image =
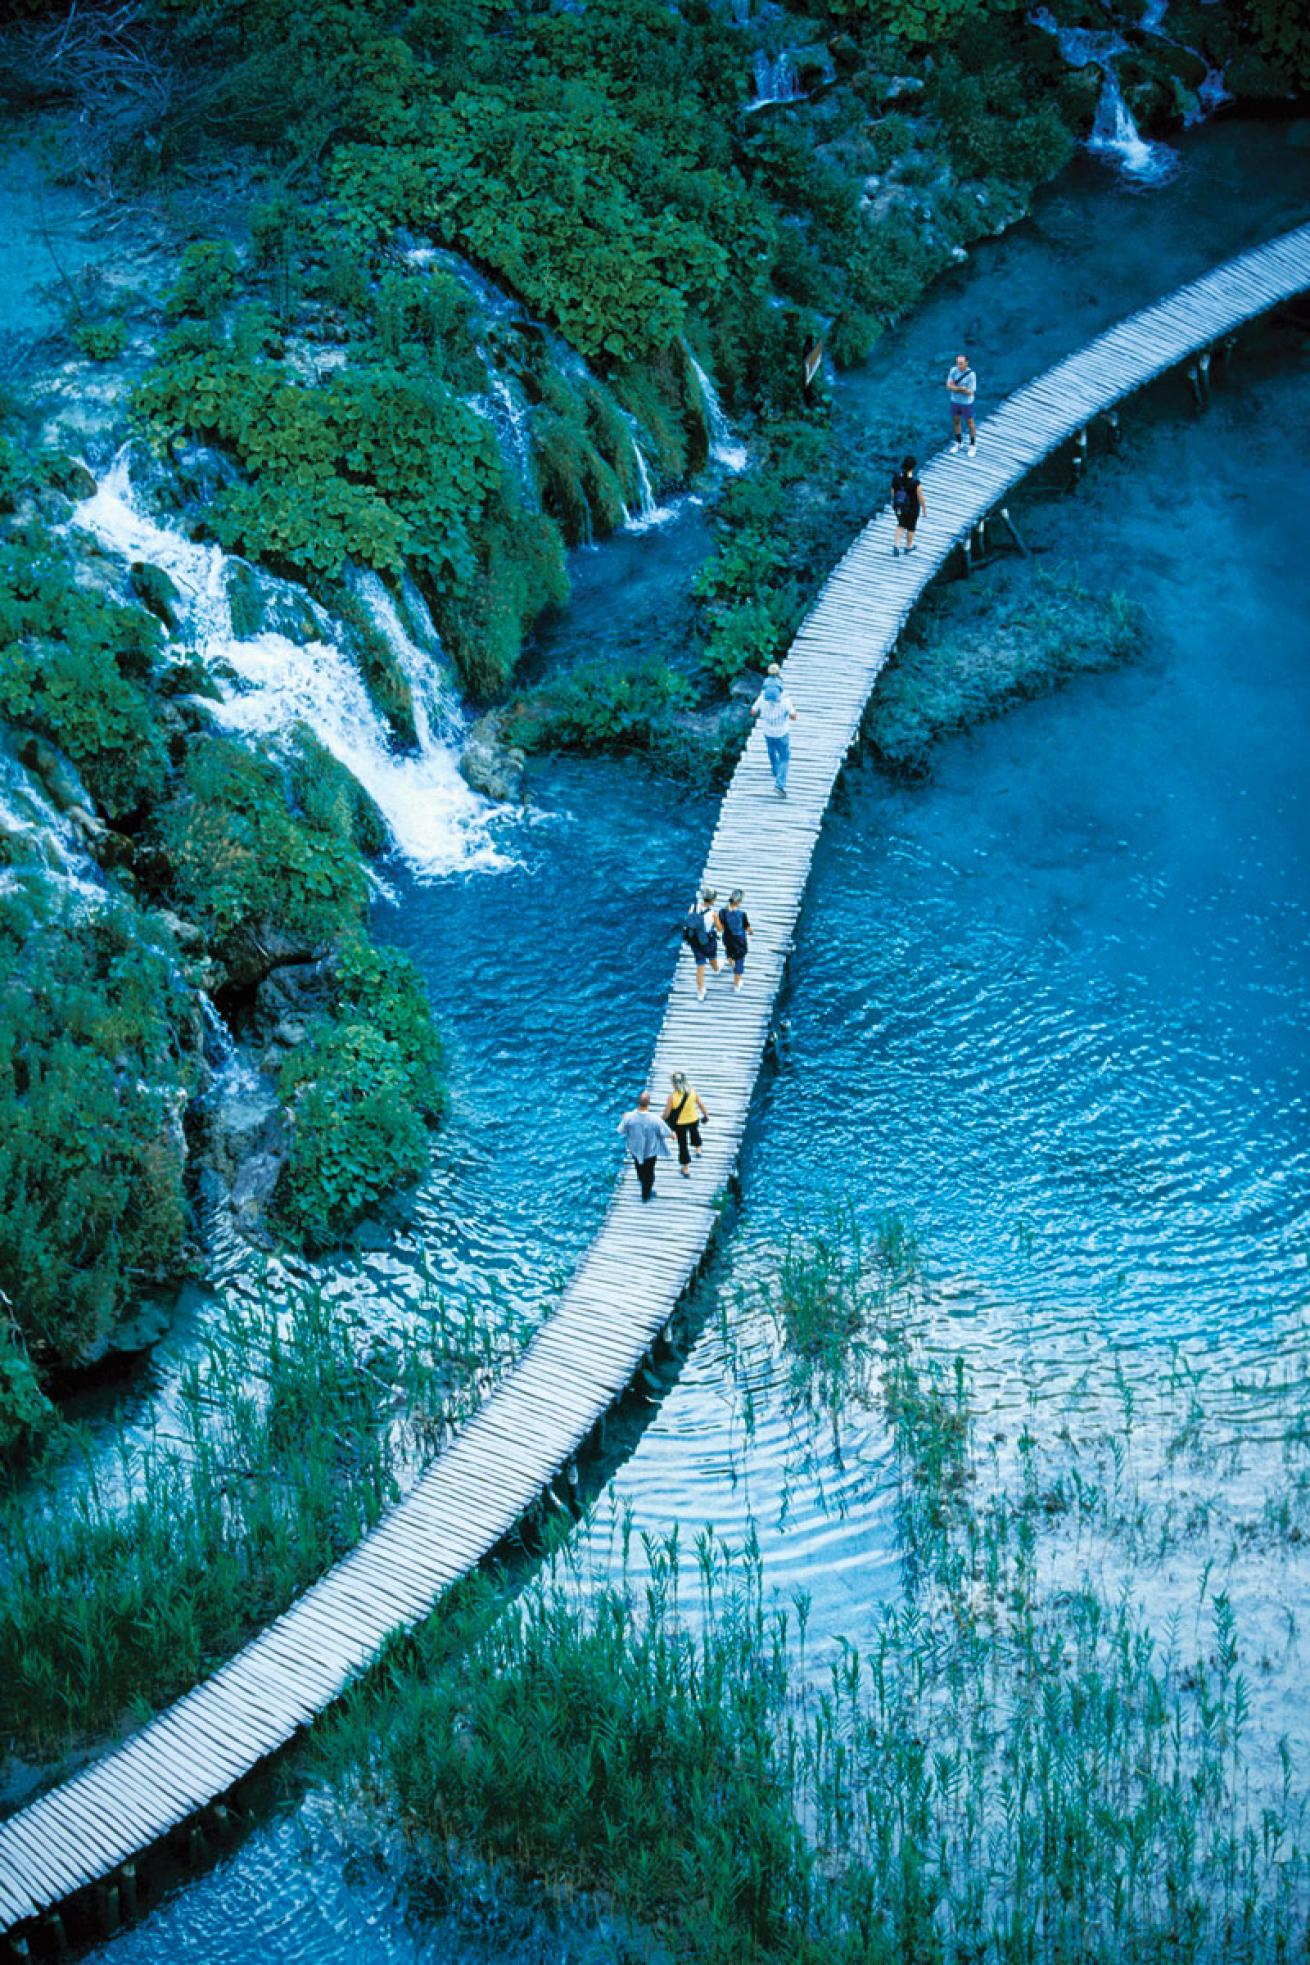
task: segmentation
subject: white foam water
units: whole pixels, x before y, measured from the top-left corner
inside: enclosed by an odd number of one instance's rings
[[[688,347],[687,357],[700,388],[710,435],[710,457],[733,473],[744,470],[748,457],[747,447],[735,435],[720,402],[716,389],[710,377]]]
[[[1041,6],[1029,15],[1030,22],[1054,37],[1065,60],[1074,67],[1098,66],[1103,78],[1094,123],[1086,145],[1089,152],[1114,161],[1127,180],[1144,185],[1161,183],[1171,176],[1178,160],[1169,146],[1144,139],[1125,100],[1114,63],[1129,45],[1117,31],[1063,27],[1046,8]],[[1153,32],[1154,23],[1143,23]]]
[[[625,508],[624,529],[633,532],[642,532],[662,525],[676,514],[672,505],[661,505],[656,498],[648,463],[639,439],[634,418],[627,417],[632,436],[633,456],[638,488],[638,507],[634,513]]]
[[[753,65],[754,97],[746,106],[748,112],[773,104],[803,100],[805,95],[791,53],[785,49],[772,57],[762,51],[756,52]]]
[[[322,636],[303,645],[271,630],[243,640],[234,635],[226,595],[226,558],[219,547],[194,543],[145,513],[131,483],[129,454],[123,450],[92,496],[78,506],[72,522],[127,560],[143,560],[165,571],[181,595],[190,638],[224,692],[213,713],[230,730],[278,740],[303,723],[377,804],[397,849],[419,875],[433,879],[467,868],[506,864],[493,838],[496,809],[473,792],[459,773],[459,715],[436,657],[408,635],[380,578],[362,576],[365,603],[396,654],[413,691],[418,748],[408,755],[395,748],[354,663],[339,642],[326,615],[316,608]]]

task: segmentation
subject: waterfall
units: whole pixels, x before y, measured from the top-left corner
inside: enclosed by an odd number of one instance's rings
[[[641,532],[663,524],[674,515],[674,507],[659,504],[656,499],[647,459],[643,451],[637,431],[635,419],[629,415],[625,417],[631,429],[633,458],[638,487],[638,508],[634,514],[625,507],[625,530]]]
[[[93,495],[76,508],[73,523],[128,560],[144,560],[166,572],[182,598],[185,630],[224,693],[211,707],[216,721],[231,731],[278,740],[305,724],[371,797],[385,820],[396,848],[418,872],[433,878],[466,867],[504,864],[490,837],[491,808],[466,785],[459,771],[458,719],[447,684],[435,661],[406,633],[391,597],[376,576],[362,575],[365,599],[412,686],[419,743],[416,754],[398,754],[354,664],[322,610],[316,609],[321,634],[303,646],[272,630],[239,640],[233,632],[226,597],[226,557],[218,547],[196,544],[144,513],[131,483],[128,453],[124,449]],[[262,584],[285,586],[261,574]]]
[[[710,457],[734,474],[745,467],[748,455],[746,446],[735,437],[711,379],[688,347],[687,358],[700,388],[710,435]]]
[[[1115,157],[1124,176],[1142,183],[1159,183],[1172,173],[1174,154],[1164,145],[1151,142],[1141,136],[1131,112],[1123,97],[1116,70],[1107,63],[1103,69],[1103,82],[1093,127],[1087,143],[1090,153]]]
[[[746,106],[748,111],[772,104],[804,100],[804,94],[791,52],[785,49],[771,57],[762,51],[756,52],[753,63],[754,97]]]
[[[1090,153],[1115,159],[1124,177],[1138,184],[1160,183],[1172,173],[1177,159],[1167,146],[1144,139],[1123,96],[1115,64],[1116,58],[1127,50],[1128,44],[1117,31],[1062,27],[1046,7],[1040,7],[1028,15],[1032,24],[1053,35],[1065,59],[1074,67],[1098,66],[1103,79],[1092,131],[1086,142]]]

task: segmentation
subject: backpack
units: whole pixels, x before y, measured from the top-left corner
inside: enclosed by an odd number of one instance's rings
[[[703,919],[704,910],[697,904],[689,908],[683,924],[683,939],[696,954],[703,954],[713,945]]]
[[[781,681],[777,677],[766,680],[762,690],[763,699],[770,703],[776,703],[781,699],[783,692]]]
[[[904,511],[910,502],[910,485],[911,481],[899,473],[892,481],[892,496],[893,508],[898,514]]]

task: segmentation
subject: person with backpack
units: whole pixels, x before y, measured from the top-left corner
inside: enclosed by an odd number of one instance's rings
[[[636,1169],[642,1202],[647,1202],[653,1197],[656,1166],[659,1158],[668,1157],[670,1132],[668,1126],[650,1111],[650,1094],[644,1090],[639,1097],[636,1107],[622,1116],[617,1129],[623,1137]]]
[[[962,447],[962,421],[967,423],[969,437],[968,456],[971,460],[976,454],[977,435],[974,409],[977,390],[977,378],[966,353],[959,353],[948,373],[946,384],[953,421],[954,438],[953,451],[958,456]]]
[[[730,895],[727,906],[719,916],[725,954],[732,965],[734,992],[742,987],[745,958],[748,952],[748,939],[751,932],[750,923],[743,904],[744,897],[741,889],[734,889]]]
[[[782,686],[780,665],[770,663],[762,690],[751,707],[750,714],[759,717],[764,733],[767,752],[778,795],[786,799],[790,747],[789,724],[797,719],[797,710]]]
[[[926,512],[926,504],[922,484],[917,474],[917,460],[913,455],[908,455],[903,458],[899,472],[893,476],[891,483],[892,503],[896,528],[892,554],[897,557],[901,551],[909,552],[915,548],[915,532],[920,516]]]
[[[718,953],[719,918],[715,909],[716,890],[706,887],[689,909],[683,925],[683,939],[691,949],[695,966],[697,999],[703,1001],[705,996],[705,971],[707,964],[716,974],[719,968]]]
[[[674,1072],[671,1076],[672,1088],[663,1113],[663,1124],[672,1128],[677,1144],[680,1174],[690,1178],[691,1149],[699,1156],[702,1150],[700,1127],[710,1116],[683,1072]]]

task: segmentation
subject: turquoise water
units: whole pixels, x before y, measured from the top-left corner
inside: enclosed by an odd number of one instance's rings
[[[1037,1397],[1072,1396],[1088,1366],[1115,1354],[1146,1385],[1176,1342],[1234,1379],[1301,1332],[1310,1298],[1310,1074],[1304,1035],[1310,908],[1305,748],[1310,572],[1277,519],[1308,504],[1310,461],[1288,422],[1310,379],[1304,333],[1285,327],[1250,337],[1204,417],[1168,382],[1129,411],[1122,454],[1098,460],[1075,497],[1031,491],[1014,506],[1044,563],[1076,560],[1087,585],[1124,588],[1144,612],[1138,657],[938,746],[929,781],[909,787],[868,770],[850,773],[821,840],[779,1026],[779,1066],[757,1097],[743,1160],[743,1205],[702,1293],[705,1330],[601,1510],[596,1559],[620,1505],[648,1527],[759,1529],[771,1582],[813,1592],[815,1631],[860,1633],[896,1580],[881,1441],[854,1428],[843,1467],[801,1465],[755,1310],[735,1308],[789,1230],[813,1228],[840,1201],[866,1221],[892,1208],[916,1226],[932,1280],[933,1343],[971,1356],[985,1413],[1003,1430]],[[674,926],[701,861],[713,805],[672,791],[634,766],[570,763],[540,774],[535,815],[514,834],[515,871],[397,891],[378,923],[422,962],[451,1033],[456,1108],[411,1236],[452,1288],[546,1302],[598,1220],[616,1164],[615,1117],[643,1078],[674,956]],[[1007,387],[1140,299],[1293,217],[1281,130],[1226,127],[1188,145],[1170,186],[1129,196],[1080,165],[1016,236],[982,252],[851,385],[842,412],[880,429],[959,327],[1008,322],[987,362]],[[580,1957],[566,1940],[430,1922],[402,1910],[384,1872],[342,1850],[318,1800],[260,1827],[231,1858],[101,1951],[119,1965],[141,1962]],[[632,647],[676,605],[691,553],[678,525],[590,558],[557,646]],[[1105,286],[1118,227],[1122,284]],[[753,1430],[743,1419],[743,1375],[755,1394]]]

